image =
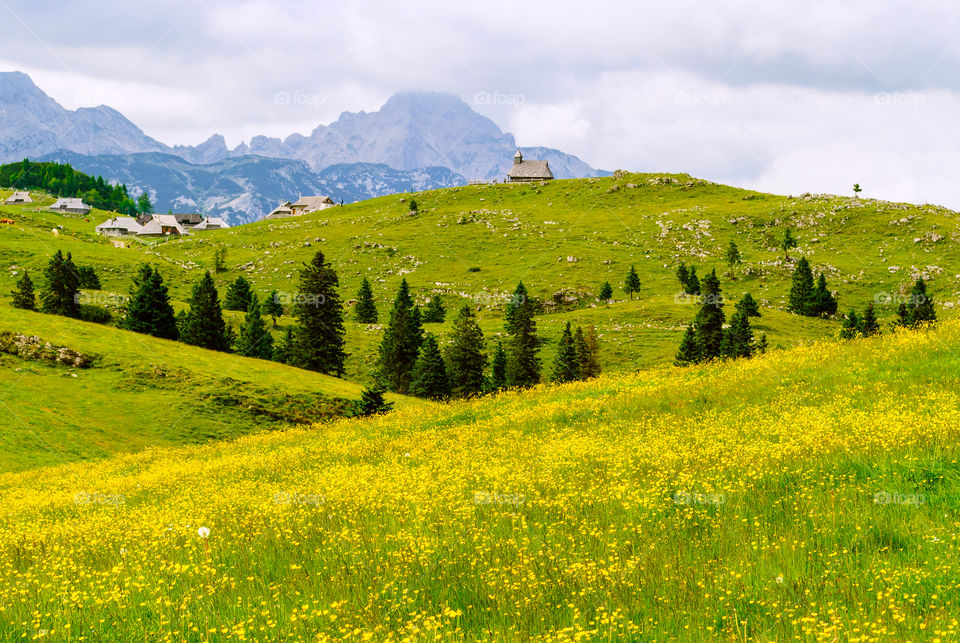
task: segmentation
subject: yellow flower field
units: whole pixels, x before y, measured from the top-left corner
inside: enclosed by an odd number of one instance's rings
[[[960,323],[948,322],[940,328],[863,341],[811,345],[750,361],[682,370],[670,368],[435,407],[410,407],[374,420],[350,420],[193,448],[153,450],[103,461],[0,476],[0,638],[76,641],[352,640],[738,640],[897,641],[956,640],[960,631],[960,482],[957,444],[960,437]]]

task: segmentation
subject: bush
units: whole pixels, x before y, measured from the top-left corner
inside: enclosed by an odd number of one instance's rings
[[[101,324],[108,324],[112,321],[113,317],[112,313],[107,309],[100,306],[89,304],[85,304],[80,306],[80,313],[79,318],[83,321]]]

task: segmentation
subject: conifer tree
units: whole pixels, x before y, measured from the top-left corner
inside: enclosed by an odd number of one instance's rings
[[[228,287],[224,302],[224,307],[227,310],[240,311],[248,311],[253,293],[250,283],[240,274]]]
[[[789,250],[798,246],[790,228],[786,228],[779,248],[785,252],[785,258],[789,260]]]
[[[83,289],[94,290],[101,290],[102,286],[98,276],[94,268],[90,266],[78,266],[78,273],[79,287]]]
[[[821,272],[817,281],[817,285],[810,297],[808,309],[811,316],[829,316],[833,315],[837,312],[838,304],[827,286],[826,278]]]
[[[16,284],[16,290],[12,291],[12,304],[15,308],[32,311],[37,311],[36,297],[32,280],[29,275],[25,270],[23,274]]]
[[[75,318],[79,317],[80,311],[78,274],[70,253],[65,256],[58,249],[52,257],[45,270],[46,286],[41,295],[41,312]]]
[[[748,316],[737,310],[731,318],[729,328],[724,331],[721,349],[721,356],[734,359],[739,358],[748,358],[752,356],[754,351],[754,339]]]
[[[599,299],[605,301],[609,301],[613,296],[613,290],[611,284],[607,280],[601,287],[598,295]]]
[[[181,339],[184,343],[218,351],[229,352],[231,345],[223,315],[218,293],[213,280],[209,272],[205,272],[204,276],[193,287],[192,295],[188,301],[190,305]]]
[[[422,313],[422,321],[425,323],[441,323],[445,320],[446,312],[442,299],[439,295],[433,295]]]
[[[725,256],[729,267],[729,273],[732,278],[734,275],[734,270],[736,266],[742,263],[742,256],[736,243],[731,240],[727,248]]]
[[[578,327],[574,335],[574,343],[577,348],[580,367],[581,378],[585,380],[599,376],[601,372],[601,367],[599,363],[599,342],[597,337],[596,330],[593,326],[589,326],[585,332],[582,327]]]
[[[875,313],[874,305],[871,301],[867,306],[863,315],[859,321],[859,328],[861,333],[867,337],[876,335],[881,333],[880,326]]]
[[[766,353],[768,346],[768,342],[767,337],[765,333],[761,333],[759,339],[757,343],[757,352],[762,355]]]
[[[295,350],[295,339],[292,326],[288,326],[280,339],[274,346],[274,351],[273,360],[285,364],[291,364]]]
[[[498,338],[491,362],[491,366],[490,389],[495,392],[502,390],[507,387],[507,354],[502,342]]]
[[[450,398],[451,390],[450,382],[442,355],[436,338],[431,333],[426,333],[421,346],[420,351],[413,370],[409,390],[411,394],[420,397],[436,400]]]
[[[634,293],[639,292],[641,285],[639,277],[634,267],[632,264],[626,278],[624,288],[625,292],[629,295],[632,301]]]
[[[291,314],[297,319],[293,362],[298,367],[342,378],[346,358],[344,334],[343,306],[338,292],[339,280],[337,274],[321,251],[317,251],[310,262],[301,268],[297,298]]]
[[[261,306],[258,298],[255,293],[252,293],[249,307],[239,334],[237,346],[237,354],[269,360],[273,358],[273,339],[261,315]]]
[[[696,272],[695,266],[690,266],[688,273],[688,278],[685,293],[691,295],[701,295],[701,284]]]
[[[788,310],[796,314],[803,315],[811,315],[811,301],[815,291],[813,276],[809,263],[804,256],[799,261],[793,274],[791,288],[788,300]]]
[[[928,294],[925,282],[922,277],[917,279],[911,290],[907,304],[909,315],[910,325],[915,326],[922,323],[935,322],[936,318],[934,303],[930,295]]]
[[[374,324],[378,322],[378,314],[371,286],[367,278],[363,278],[361,285],[357,293],[354,311],[354,319],[357,323],[366,324]]]
[[[573,339],[570,323],[567,322],[559,340],[551,381],[560,383],[576,381],[580,379],[580,361],[578,352]]]
[[[861,322],[855,310],[851,309],[847,316],[844,317],[840,333],[840,339],[852,339],[858,337],[860,334]]]
[[[280,297],[277,290],[273,290],[268,297],[261,305],[261,310],[262,314],[270,316],[272,320],[273,327],[277,328],[277,319],[283,316],[284,311],[283,306],[280,302]]]
[[[167,339],[176,340],[179,335],[176,317],[169,298],[168,289],[164,283],[161,274],[146,263],[139,268],[138,276],[135,282],[135,289],[126,307],[126,313],[122,322],[122,327],[128,330]]]
[[[894,325],[905,327],[908,327],[912,325],[910,310],[905,302],[901,302],[898,307],[897,312],[897,320]]]
[[[720,284],[715,268],[702,282],[702,303],[693,323],[697,344],[701,352],[701,357],[704,361],[721,357],[721,345],[723,337],[723,327],[725,320]]]
[[[379,349],[379,369],[388,389],[400,393],[406,393],[410,384],[414,368],[423,339],[423,332],[418,311],[414,304],[406,279],[403,279],[397,293]]]
[[[379,383],[365,389],[361,394],[361,398],[353,403],[351,411],[351,417],[365,417],[388,413],[392,408],[394,403],[389,403],[385,401],[384,396],[385,388]]]
[[[681,287],[681,291],[685,294],[694,294],[687,291],[690,275],[685,262],[681,262],[676,270],[676,275]]]
[[[741,312],[748,317],[762,317],[757,303],[748,291],[735,306],[736,312]]]
[[[541,376],[541,363],[538,356],[539,342],[534,315],[534,307],[522,282],[519,282],[506,311],[506,330],[509,336],[507,378],[508,386],[527,387],[539,383]]]
[[[678,366],[684,366],[698,363],[702,361],[702,350],[698,343],[693,325],[692,324],[687,326],[674,362]]]
[[[451,338],[452,342],[446,353],[446,359],[452,394],[457,397],[467,397],[477,395],[483,391],[487,361],[483,333],[472,310],[468,304],[463,304],[453,324]]]

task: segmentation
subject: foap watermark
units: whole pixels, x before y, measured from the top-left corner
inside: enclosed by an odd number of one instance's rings
[[[699,505],[719,506],[727,503],[724,494],[708,493],[693,493],[685,491],[677,491],[672,496],[673,504],[686,506]]]
[[[883,505],[901,505],[918,506],[926,503],[926,497],[922,494],[902,494],[898,492],[893,492],[881,491],[874,494],[873,499],[874,504]]]
[[[525,496],[518,494],[504,494],[485,492],[475,492],[473,498],[474,505],[512,505],[516,507],[525,503]]]
[[[524,104],[526,99],[524,94],[514,93],[507,93],[496,91],[492,92],[484,91],[475,92],[473,99],[475,104],[480,105],[520,105]]]
[[[96,292],[79,292],[74,295],[74,300],[76,304],[83,305],[92,305],[118,307],[124,306],[130,301],[130,296],[126,295],[94,291]]]
[[[874,303],[877,305],[894,305],[898,306],[902,304],[910,306],[917,306],[926,303],[927,297],[921,294],[910,294],[906,295],[893,293],[879,292],[874,295]]]
[[[308,93],[297,91],[291,92],[281,91],[275,93],[273,99],[275,105],[282,106],[301,106],[318,107],[324,104],[326,100],[325,95],[318,93]]]
[[[502,294],[490,293],[485,292],[472,295],[468,295],[470,299],[476,306],[496,307],[501,305],[512,306],[516,307],[526,302],[526,298],[521,295],[500,293]]]
[[[321,494],[304,494],[297,492],[278,492],[273,495],[273,503],[276,505],[302,505],[319,506],[325,504],[325,497]]]
[[[874,95],[875,103],[881,105],[903,105],[917,107],[923,105],[926,101],[926,97],[924,94],[911,92],[881,92]]]
[[[682,105],[689,105],[698,106],[702,105],[717,108],[727,102],[727,96],[719,93],[699,92],[678,92],[674,98],[675,103]]]
[[[274,296],[274,302],[282,306],[303,305],[318,307],[323,306],[326,302],[326,296],[322,294],[291,292],[277,292]]]
[[[674,303],[678,304],[701,305],[705,304],[712,305],[723,305],[725,301],[722,294],[718,294],[702,295],[685,293],[681,292],[674,295]]]
[[[74,503],[79,506],[86,505],[102,505],[117,506],[125,504],[125,497],[121,494],[106,494],[94,492],[81,491],[74,494]]]

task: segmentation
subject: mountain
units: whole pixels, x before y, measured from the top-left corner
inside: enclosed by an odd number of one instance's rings
[[[148,193],[157,211],[198,212],[224,218],[232,225],[256,221],[274,209],[281,199],[296,199],[299,195],[324,194],[338,201],[352,202],[392,193],[462,185],[467,181],[446,168],[427,168],[409,171],[396,170],[385,165],[369,164],[340,164],[315,174],[304,161],[266,158],[250,155],[226,159],[203,165],[191,163],[178,156],[164,153],[145,153],[121,155],[87,155],[60,150],[40,157],[36,160],[68,163],[82,172],[106,177],[125,184],[133,194]]]
[[[19,72],[2,72],[0,76],[0,162],[4,163],[37,157],[63,148],[86,154],[120,154],[124,153],[166,151],[166,146],[150,137],[117,111],[105,106],[78,109],[74,111],[66,110],[37,87],[27,75]]]
[[[221,137],[213,137],[197,147],[176,147],[176,152],[191,160],[201,162],[250,153],[273,158],[293,158],[307,161],[314,170],[321,170],[332,165],[357,162],[380,163],[402,170],[412,170],[433,166],[446,167],[469,179],[501,179],[510,167],[517,144],[512,134],[504,133],[492,120],[475,112],[458,96],[429,92],[408,92],[394,95],[376,112],[343,113],[333,124],[319,126],[308,136],[293,134],[284,139],[256,136],[249,143],[229,152]],[[551,148],[523,148],[528,157],[547,159],[557,178],[577,178],[597,176],[598,172],[580,159]]]

